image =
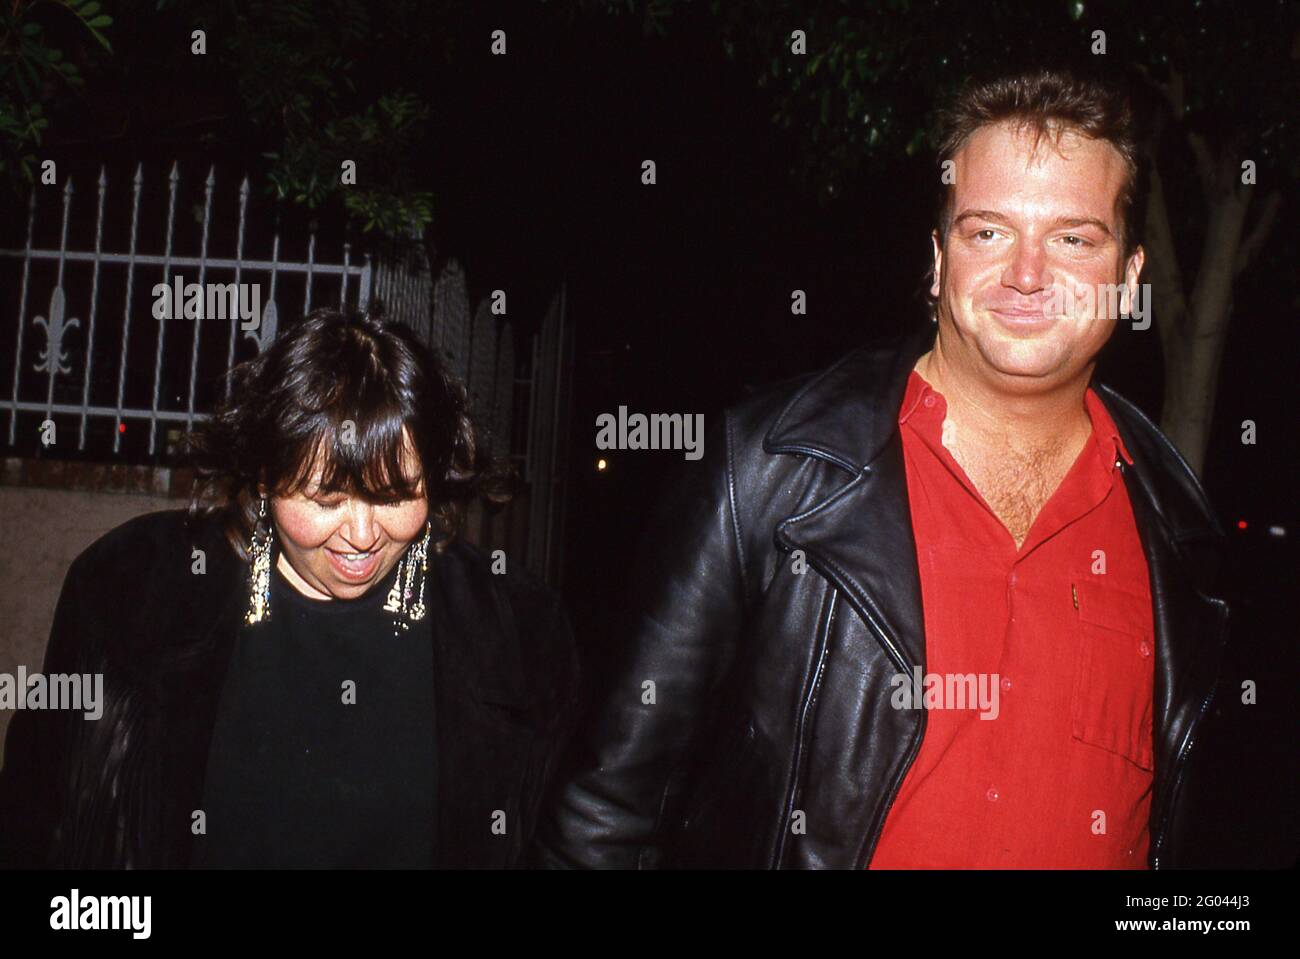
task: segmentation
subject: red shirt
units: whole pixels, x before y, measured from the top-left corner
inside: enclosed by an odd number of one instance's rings
[[[946,400],[913,372],[899,414],[923,603],[926,657],[926,686],[934,697],[949,689],[948,700],[930,699],[923,742],[888,814],[870,868],[1146,868],[1153,759],[1152,706],[1154,636],[1147,567],[1118,461],[1132,462],[1109,415],[1091,389],[1085,398],[1093,433],[1060,485],[1038,514],[1020,549],[941,441]],[[964,703],[955,684],[931,682],[930,675],[973,674]]]

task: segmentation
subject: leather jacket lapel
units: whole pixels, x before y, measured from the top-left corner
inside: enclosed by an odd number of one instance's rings
[[[884,350],[858,350],[815,379],[791,401],[763,441],[766,451],[816,456],[843,468],[852,476],[846,485],[812,508],[779,524],[774,538],[782,548],[803,550],[811,565],[836,584],[885,647],[900,670],[909,674],[914,666],[924,667],[925,638],[917,559],[897,415],[914,362],[933,344],[934,328],[926,326]]]
[[[776,541],[789,550],[803,550],[810,563],[845,593],[852,606],[882,641],[900,671],[910,674],[914,666],[924,667],[925,642],[919,577],[900,440],[895,436],[871,465],[837,493],[810,511],[788,519],[777,527]]]

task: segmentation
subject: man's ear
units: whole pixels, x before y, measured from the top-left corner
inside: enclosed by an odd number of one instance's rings
[[[1139,245],[1128,259],[1125,266],[1125,280],[1122,307],[1122,315],[1127,315],[1131,313],[1138,290],[1138,284],[1145,257],[1143,248]]]
[[[933,230],[932,235],[933,258],[932,281],[932,285],[930,291],[930,296],[938,298],[940,289],[942,256],[942,252],[938,230]]]

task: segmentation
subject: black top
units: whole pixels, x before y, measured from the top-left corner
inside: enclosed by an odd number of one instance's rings
[[[194,868],[427,868],[433,864],[435,833],[435,768],[433,653],[428,617],[394,636],[394,614],[382,610],[398,568],[356,600],[316,600],[301,595],[273,564],[270,621],[241,628],[223,688],[203,792],[206,834],[196,838]]]

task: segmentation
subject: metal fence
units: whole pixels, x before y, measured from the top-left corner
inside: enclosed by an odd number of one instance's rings
[[[305,283],[305,310],[311,310],[318,277],[337,277],[339,304],[370,295],[371,267],[369,254],[359,264],[352,262],[350,244],[342,243],[342,262],[321,262],[316,259],[316,233],[309,234],[305,262],[285,260],[280,257],[281,236],[275,231],[269,260],[245,257],[250,185],[246,176],[238,190],[238,223],[232,256],[210,255],[211,229],[216,178],[213,167],[204,182],[199,255],[176,254],[177,201],[181,183],[178,165],[174,163],[167,178],[165,238],[161,254],[139,250],[141,198],[146,184],[142,166],[137,166],[132,183],[130,238],[125,251],[104,250],[103,245],[108,178],[102,167],[97,181],[94,250],[71,249],[67,240],[75,192],[71,177],[63,187],[60,241],[57,249],[34,246],[38,191],[33,191],[28,202],[26,240],[23,249],[0,249],[0,257],[22,259],[11,396],[0,404],[9,413],[8,444],[15,445],[18,413],[69,414],[79,417],[78,450],[85,450],[88,419],[101,418],[113,421],[113,453],[119,452],[126,422],[136,420],[148,423],[148,454],[156,453],[158,424],[183,421],[187,428],[206,416],[195,405],[201,345],[204,341],[203,318],[179,321],[192,326],[185,407],[168,409],[161,401],[165,347],[173,320],[145,314],[156,324],[152,360],[152,400],[147,407],[130,405],[125,399],[129,367],[149,360],[141,356],[131,365],[130,349],[141,289],[153,289],[149,277],[168,285],[178,269],[195,269],[200,286],[216,273],[231,274],[235,285],[266,277],[270,283],[256,330],[242,330],[237,316],[230,321],[229,330],[208,335],[225,339],[225,369],[234,366],[239,333],[261,351],[276,337],[280,277],[300,275]],[[45,400],[23,399],[23,359],[29,301],[42,302],[43,292],[33,284],[33,266],[44,261],[58,264],[45,315],[33,317],[32,323],[46,338],[33,371],[45,374]],[[111,311],[120,323],[120,343],[116,373],[116,402],[109,405],[91,399],[98,328]],[[56,379],[73,375],[64,338],[79,326],[86,317],[79,402],[56,402]],[[88,296],[78,298],[86,312],[71,317],[65,275],[71,264],[91,264]],[[119,310],[100,302],[105,273],[112,268],[123,271],[125,293]]]
[[[525,475],[530,485],[532,496],[528,530],[528,553],[531,567],[549,582],[557,585],[562,581],[564,532],[567,498],[567,469],[569,450],[569,433],[559,425],[569,423],[573,398],[572,377],[575,344],[574,329],[567,316],[567,286],[563,283],[552,301],[533,345],[529,441]]]
[[[531,340],[516,344],[514,326],[493,315],[485,298],[471,314],[465,272],[455,260],[447,261],[435,282],[423,246],[415,241],[399,251],[354,258],[349,242],[337,241],[341,257],[320,260],[315,222],[287,237],[298,255],[285,254],[280,218],[251,203],[248,176],[222,199],[215,165],[209,169],[201,190],[186,190],[178,162],[149,184],[142,165],[136,165],[130,189],[112,196],[107,169],[100,167],[91,209],[77,207],[73,181],[33,191],[27,203],[24,245],[0,250],[0,310],[17,319],[11,336],[0,313],[0,358],[13,344],[12,380],[0,408],[8,413],[7,446],[17,446],[20,416],[27,415],[23,431],[59,417],[76,419],[78,455],[158,456],[159,430],[192,428],[232,386],[224,374],[238,362],[265,349],[277,335],[280,312],[295,318],[324,303],[360,309],[382,300],[385,316],[404,322],[441,353],[468,388],[472,410],[496,456],[512,458],[528,483],[524,539],[529,568],[558,584],[564,510],[565,435],[573,345],[562,289]],[[256,328],[242,329],[238,314],[220,320],[156,318],[150,306],[155,283],[171,284],[174,277],[206,283],[256,284],[263,290]],[[59,455],[70,448],[61,440],[41,455]],[[37,200],[41,193],[60,197],[62,207]],[[122,448],[130,424],[131,453]]]
[[[465,382],[475,420],[484,429],[493,454],[511,459],[525,481],[527,492],[523,547],[528,568],[556,587],[562,582],[564,526],[566,516],[568,456],[568,424],[572,405],[572,371],[574,363],[574,329],[567,315],[566,286],[562,283],[534,335],[517,350],[512,327],[492,314],[489,297],[483,297],[471,314],[464,271],[456,260],[449,260],[434,285],[434,307],[430,343],[441,351],[454,372]]]

